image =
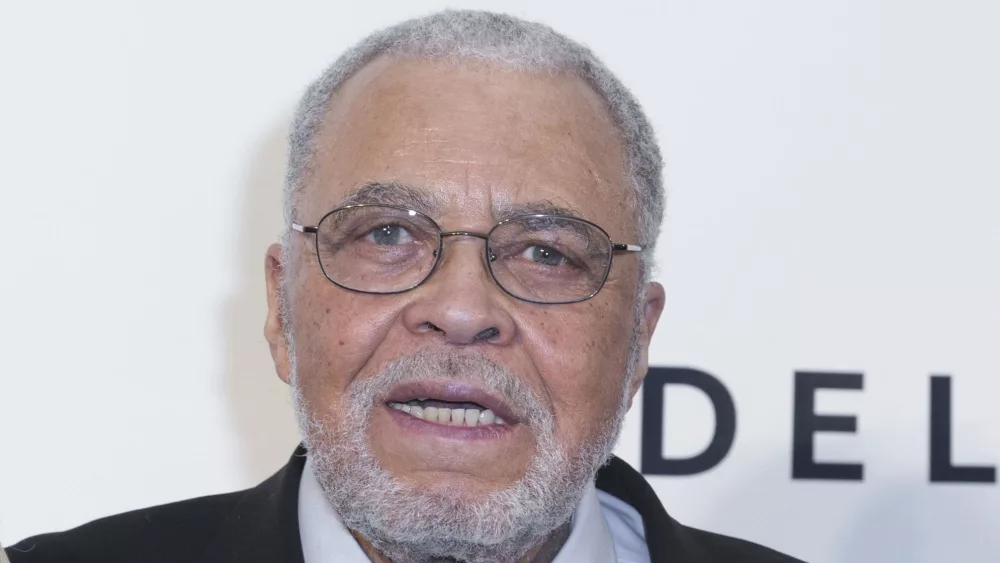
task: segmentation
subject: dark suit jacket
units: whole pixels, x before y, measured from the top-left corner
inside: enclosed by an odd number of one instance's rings
[[[298,524],[297,504],[299,484],[305,461],[305,451],[299,448],[284,468],[257,487],[239,492],[193,499],[104,518],[68,531],[27,538],[6,550],[13,563],[303,563]],[[597,487],[634,507],[643,518],[647,543],[653,563],[794,563],[799,561],[752,543],[686,527],[673,520],[666,512],[652,489],[642,476],[621,460],[615,458],[598,472]]]

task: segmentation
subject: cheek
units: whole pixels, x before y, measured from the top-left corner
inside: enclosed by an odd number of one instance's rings
[[[333,408],[340,405],[347,388],[371,357],[396,317],[395,311],[386,307],[385,299],[380,303],[355,294],[345,295],[344,291],[328,283],[329,287],[311,287],[299,293],[305,297],[295,303],[293,311],[294,339],[298,373],[306,398],[316,406],[317,410],[326,410],[320,404]]]
[[[622,322],[621,315],[612,315],[595,305],[565,314],[554,315],[550,312],[534,320],[525,335],[526,342],[531,342],[531,354],[541,377],[541,382],[555,413],[559,438],[564,443],[579,444],[614,416],[619,405],[626,361],[629,336],[632,328],[629,323]]]

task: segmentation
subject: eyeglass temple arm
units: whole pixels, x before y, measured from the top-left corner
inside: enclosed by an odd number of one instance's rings
[[[627,244],[618,243],[614,243],[612,246],[612,251],[642,252],[643,247],[639,245]]]
[[[291,225],[292,230],[302,233],[313,233],[313,234],[317,233],[317,227],[311,226],[304,226],[293,222]]]

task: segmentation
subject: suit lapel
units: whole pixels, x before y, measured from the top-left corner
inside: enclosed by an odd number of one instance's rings
[[[300,445],[284,468],[257,487],[247,490],[221,526],[219,532],[200,559],[200,563],[304,563],[298,526],[298,493],[300,480],[305,463],[305,451]]]
[[[615,457],[598,471],[596,483],[597,488],[618,498],[635,508],[643,519],[646,541],[652,563],[691,563],[703,560],[697,547],[691,545],[691,539],[683,526],[670,517],[660,502],[655,492],[643,476],[619,458]]]

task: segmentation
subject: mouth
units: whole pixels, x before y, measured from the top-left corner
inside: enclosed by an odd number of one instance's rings
[[[508,405],[492,394],[474,384],[453,381],[441,382],[426,381],[403,384],[392,389],[385,405],[408,416],[438,425],[469,428],[480,427],[502,427],[516,425],[519,421]]]
[[[507,425],[506,421],[500,417],[496,416],[494,411],[486,408],[476,403],[455,403],[424,398],[412,400],[407,403],[391,402],[386,403],[389,407],[406,413],[416,418],[445,425],[470,427],[494,425]]]

